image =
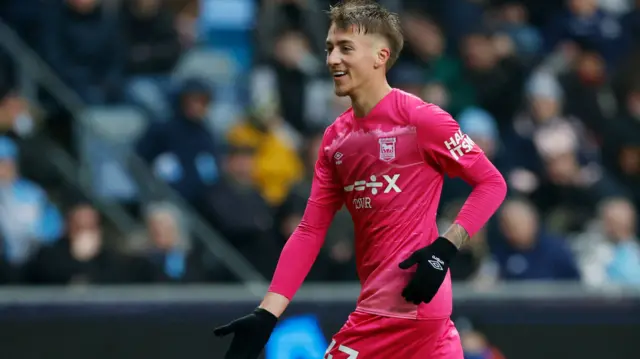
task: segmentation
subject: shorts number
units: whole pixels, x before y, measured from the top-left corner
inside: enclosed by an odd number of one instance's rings
[[[355,359],[359,356],[359,352],[353,349],[347,347],[343,345],[339,345],[338,350],[341,352],[349,355],[347,359]],[[333,355],[329,354],[329,353],[333,348],[336,344],[336,340],[332,340],[332,341],[327,349],[325,353],[325,359],[333,359]]]

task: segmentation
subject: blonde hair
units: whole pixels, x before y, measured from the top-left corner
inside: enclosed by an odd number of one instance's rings
[[[384,37],[388,43],[390,48],[390,57],[386,64],[387,70],[391,68],[397,60],[404,45],[404,39],[399,16],[395,13],[389,11],[374,1],[370,0],[345,0],[334,6],[332,6],[328,12],[331,23],[340,29],[346,29],[354,27],[361,33],[366,34],[375,34]]]

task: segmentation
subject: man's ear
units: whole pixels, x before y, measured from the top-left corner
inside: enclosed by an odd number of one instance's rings
[[[377,56],[375,64],[375,68],[386,67],[386,63],[387,63],[390,57],[391,53],[390,54],[390,49],[386,47],[382,47],[377,51],[376,56]]]

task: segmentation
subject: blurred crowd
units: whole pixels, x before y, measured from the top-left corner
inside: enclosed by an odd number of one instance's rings
[[[487,286],[502,280],[579,280],[594,287],[610,284],[640,285],[640,248],[637,209],[640,204],[640,0],[381,0],[387,7],[402,14],[407,46],[389,75],[392,86],[408,91],[449,111],[502,172],[509,185],[510,197],[493,219],[460,254],[452,267],[453,279]],[[260,272],[269,279],[282,247],[300,220],[309,194],[313,167],[324,128],[349,106],[349,98],[336,98],[324,64],[324,44],[328,25],[324,12],[333,1],[325,0],[165,0],[13,0],[0,5],[2,18],[89,108],[101,113],[115,108],[133,110],[144,125],[127,148],[139,156],[158,179],[168,184]],[[53,94],[39,93],[35,99],[22,97],[17,58],[2,50],[0,116],[0,282],[56,284],[86,283],[217,282],[238,280],[193,236],[189,219],[171,201],[140,201],[135,195],[115,196],[120,179],[109,169],[99,173],[104,192],[130,207],[142,224],[138,233],[112,234],[92,201],[38,182],[39,171],[21,153],[33,151],[33,135],[44,130],[81,158],[84,154],[77,144],[79,114],[62,111]],[[308,281],[356,281],[352,222],[344,209],[338,213]],[[452,221],[471,188],[462,181],[446,179],[439,220],[444,229]],[[111,147],[99,148],[90,162],[101,164]],[[124,111],[101,125],[121,124]]]

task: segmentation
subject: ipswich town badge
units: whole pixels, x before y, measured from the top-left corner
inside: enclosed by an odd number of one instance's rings
[[[379,141],[380,150],[379,155],[380,160],[387,161],[391,161],[395,159],[396,155],[396,137],[390,138],[380,138]]]

